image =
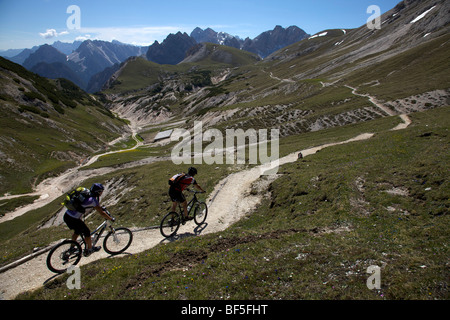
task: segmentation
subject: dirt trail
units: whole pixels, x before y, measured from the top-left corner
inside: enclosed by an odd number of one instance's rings
[[[125,150],[116,150],[93,156],[85,163],[77,167],[70,169],[58,176],[49,178],[43,181],[36,187],[34,192],[28,194],[12,195],[0,197],[0,200],[4,200],[9,199],[26,196],[39,196],[39,199],[28,205],[19,208],[12,212],[8,213],[2,217],[0,217],[0,223],[11,220],[28,212],[42,207],[56,199],[75,186],[79,185],[83,181],[91,177],[100,176],[111,172],[118,169],[108,167],[82,171],[84,172],[78,172],[81,168],[89,166],[98,160],[101,156],[117,153]],[[137,133],[137,129],[132,128],[132,138],[136,141],[136,145],[128,150],[133,150],[144,144],[136,138]],[[134,163],[134,165],[141,165],[155,161],[158,159],[153,157]]]
[[[182,237],[212,233],[224,230],[243,216],[252,211],[261,200],[261,196],[249,194],[251,187],[264,173],[268,166],[261,166],[234,173],[225,178],[217,184],[207,201],[209,209],[206,224],[197,227],[192,221],[180,227],[175,239],[168,240],[163,238],[158,229],[149,229],[133,230],[134,239],[126,254],[135,254],[150,249],[154,246],[176,240]],[[12,299],[20,293],[38,288],[56,276],[47,269],[45,260],[48,254],[43,254],[31,260],[0,274],[0,299]],[[342,142],[327,144],[299,151],[304,157],[314,154],[320,150],[331,146],[369,139],[374,135],[371,133],[366,133]],[[107,254],[103,250],[87,258],[82,258],[80,265],[86,264],[98,259],[107,258]],[[278,160],[280,165],[297,161],[299,152],[295,152]],[[409,118],[401,116],[405,123],[401,128],[406,128],[410,123]],[[275,180],[278,176],[274,174],[266,177],[269,182]],[[62,188],[57,183],[54,188]]]
[[[391,116],[395,116],[396,114],[395,112],[390,109],[386,107],[382,104],[377,101],[376,98],[367,94],[360,94],[356,92],[357,90],[358,89],[347,85],[344,86],[352,90],[352,94],[355,95],[363,97],[369,98],[369,101],[377,107],[384,111],[387,115]]]
[[[282,79],[278,77],[274,76],[272,72],[269,73],[270,78],[271,78],[278,81],[283,82],[290,83],[294,83],[297,82],[291,79]],[[267,71],[263,70],[262,71],[262,72],[267,73]]]
[[[352,87],[348,85],[344,85],[348,88],[352,90],[352,94],[355,95],[368,98],[370,102],[380,109],[384,111],[387,115],[392,116],[398,115],[397,114],[397,113],[382,104],[376,100],[376,98],[367,94],[360,94],[356,92],[357,88]],[[407,128],[411,123],[411,121],[407,114],[401,114],[400,117],[403,121],[403,123],[401,123],[391,130],[393,131],[397,130],[401,130]]]
[[[405,129],[406,128],[412,123],[411,119],[405,114],[401,114],[400,117],[403,121],[403,123],[398,124],[395,128],[391,129],[392,131]]]

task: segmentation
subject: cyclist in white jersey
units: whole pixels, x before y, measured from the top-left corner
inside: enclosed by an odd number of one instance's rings
[[[101,247],[92,248],[92,243],[89,229],[86,225],[82,219],[83,213],[78,211],[70,210],[66,210],[64,217],[64,221],[69,228],[74,231],[72,236],[72,240],[76,241],[79,235],[83,235],[85,239],[87,250],[84,254],[87,256],[94,252],[99,251]],[[109,220],[113,220],[102,208],[99,203],[99,199],[104,189],[103,185],[98,183],[94,183],[90,189],[90,197],[86,198],[81,204],[83,208],[87,209],[90,208],[94,208],[100,215]]]

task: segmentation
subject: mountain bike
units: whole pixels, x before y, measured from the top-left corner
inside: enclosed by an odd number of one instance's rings
[[[179,212],[170,212],[164,216],[161,222],[160,227],[160,231],[163,236],[169,238],[175,235],[179,228],[181,224],[185,224],[186,220],[184,217],[184,210],[179,202]],[[202,202],[197,199],[197,193],[203,193],[203,191],[186,190],[194,193],[193,197],[189,203],[187,209],[188,213],[188,217],[193,217],[194,221],[197,225],[203,224],[207,217],[208,209],[206,203]]]
[[[59,273],[64,273],[70,266],[78,264],[87,248],[85,239],[81,234],[81,240],[77,241],[71,240],[65,240],[58,244],[50,250],[46,260],[47,266],[52,272]],[[109,228],[109,231],[104,238],[103,244],[103,248],[109,255],[116,255],[125,251],[130,245],[133,239],[132,231],[127,228],[122,227],[118,228],[113,228],[110,220],[105,220],[91,233],[92,247],[96,245],[105,230]],[[101,208],[111,217],[111,213],[104,207]],[[81,249],[84,245],[84,250]]]

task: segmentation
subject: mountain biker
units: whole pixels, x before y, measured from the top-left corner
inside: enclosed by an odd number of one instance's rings
[[[176,183],[172,184],[169,189],[169,195],[173,203],[172,206],[172,211],[176,210],[177,203],[181,203],[183,207],[184,213],[184,217],[185,221],[191,220],[193,219],[188,217],[187,202],[185,197],[182,191],[192,184],[198,189],[203,192],[205,192],[201,186],[197,182],[194,177],[197,173],[197,169],[193,167],[190,167],[187,174],[181,173],[173,176],[171,180],[175,180],[178,176],[179,178]]]
[[[79,235],[83,235],[86,243],[87,248],[84,256],[89,256],[91,253],[99,251],[101,247],[96,247],[92,248],[92,243],[89,229],[81,218],[82,218],[83,213],[76,211],[70,210],[68,209],[65,213],[63,219],[69,229],[73,230],[72,240],[76,241]],[[108,215],[102,208],[99,203],[99,198],[104,190],[104,186],[99,183],[94,183],[90,189],[90,196],[85,199],[80,205],[84,208],[94,208],[102,216],[106,219],[113,221],[113,218]]]

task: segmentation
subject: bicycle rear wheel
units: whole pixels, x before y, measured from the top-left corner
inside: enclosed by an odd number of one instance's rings
[[[203,224],[206,219],[208,211],[208,209],[206,203],[202,202],[198,202],[195,206],[194,216],[194,220],[197,225],[199,225]]]
[[[51,249],[47,257],[47,266],[52,272],[59,273],[64,273],[70,266],[75,265],[79,262],[82,256],[82,248],[80,244],[76,241],[70,240],[65,240]]]
[[[178,213],[174,212],[169,212],[162,220],[160,226],[160,231],[163,236],[167,238],[171,237],[176,234],[180,226],[181,221],[181,217]]]
[[[108,253],[112,255],[120,254],[126,250],[130,246],[133,239],[133,235],[130,229],[120,227],[122,228],[117,228],[107,234],[104,240],[103,245],[104,250]]]

